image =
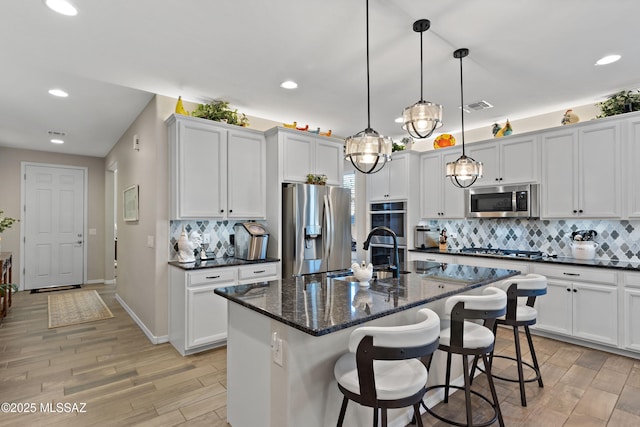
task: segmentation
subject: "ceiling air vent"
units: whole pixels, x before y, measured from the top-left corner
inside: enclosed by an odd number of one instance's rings
[[[484,100],[483,100],[468,104],[463,107],[463,110],[468,113],[472,112],[473,111],[478,111],[488,109],[493,107],[494,106]]]

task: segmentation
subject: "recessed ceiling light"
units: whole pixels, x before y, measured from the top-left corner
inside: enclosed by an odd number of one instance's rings
[[[397,123],[403,123],[404,119],[403,121],[403,117],[399,117],[395,119],[394,122]]]
[[[50,142],[56,144],[63,144],[64,142],[63,140],[59,139],[51,139]]]
[[[71,3],[66,0],[45,0],[45,4],[51,9],[56,12],[68,16],[74,16],[78,14],[77,10]]]
[[[60,89],[52,89],[47,92],[50,94],[57,97],[68,97],[68,93]]]
[[[295,82],[290,80],[288,80],[281,83],[280,87],[287,89],[296,89],[298,86],[299,85]]]
[[[598,60],[595,65],[605,65],[613,63],[621,59],[621,56],[616,54],[612,54],[614,55],[608,55]]]

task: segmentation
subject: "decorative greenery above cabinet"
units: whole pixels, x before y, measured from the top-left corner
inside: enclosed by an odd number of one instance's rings
[[[165,121],[169,129],[170,193],[170,219],[264,219],[266,215],[266,143],[262,132],[208,120],[173,114]]]

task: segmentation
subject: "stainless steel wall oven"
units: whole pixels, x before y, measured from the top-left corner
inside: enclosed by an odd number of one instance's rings
[[[370,204],[370,216],[371,228],[382,226],[388,227],[395,232],[398,238],[398,246],[400,269],[404,268],[406,257],[407,259],[407,229],[408,231],[407,219],[406,202],[382,202]],[[389,264],[393,257],[393,239],[391,235],[375,235],[371,237],[370,248],[371,262],[375,265]]]

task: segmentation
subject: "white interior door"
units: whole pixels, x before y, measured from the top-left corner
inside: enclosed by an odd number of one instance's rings
[[[25,289],[34,289],[57,286],[82,284],[84,276],[85,180],[86,171],[81,168],[58,166],[25,165],[24,255],[23,260]]]

